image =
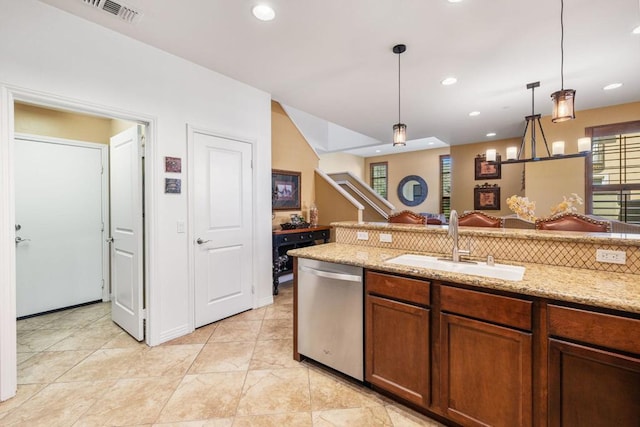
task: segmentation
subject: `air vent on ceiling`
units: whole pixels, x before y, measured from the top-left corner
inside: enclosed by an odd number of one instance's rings
[[[135,24],[141,20],[143,15],[141,11],[133,9],[133,8],[121,2],[117,2],[112,0],[82,0],[84,4],[102,10],[120,18],[128,23]]]

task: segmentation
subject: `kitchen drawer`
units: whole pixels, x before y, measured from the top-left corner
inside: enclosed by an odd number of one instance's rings
[[[578,309],[553,305],[548,305],[549,335],[565,338],[617,350],[640,354],[640,320]]]
[[[442,286],[441,291],[441,310],[512,327],[524,330],[532,330],[532,302],[514,298],[496,295],[464,289],[448,286]]]
[[[366,286],[367,292],[377,295],[425,306],[430,305],[430,282],[425,280],[421,280],[380,273],[367,271],[366,276]]]

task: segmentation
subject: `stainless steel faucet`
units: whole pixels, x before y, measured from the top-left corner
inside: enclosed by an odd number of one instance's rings
[[[461,262],[460,255],[470,255],[470,250],[463,250],[459,249],[459,244],[458,221],[458,215],[456,210],[451,210],[450,214],[449,223],[448,235],[453,238],[452,261],[457,262]]]

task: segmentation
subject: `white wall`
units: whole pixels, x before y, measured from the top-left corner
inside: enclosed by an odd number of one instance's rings
[[[271,230],[269,218],[271,212],[270,187],[271,152],[270,119],[270,94],[258,90],[138,42],[34,0],[0,0],[0,83],[126,111],[151,116],[157,124],[154,142],[154,175],[146,178],[154,181],[156,212],[150,212],[156,222],[154,247],[156,264],[152,265],[155,282],[151,284],[152,299],[160,303],[150,308],[152,321],[150,343],[157,344],[174,331],[183,330],[188,324],[188,235],[176,233],[176,222],[188,220],[186,184],[181,195],[164,195],[162,183],[164,176],[161,164],[164,155],[183,157],[183,181],[187,178],[186,127],[187,123],[219,133],[256,141],[256,156],[254,167],[256,175],[255,256],[254,274],[258,305],[271,302]],[[0,233],[2,249],[6,253],[13,244],[7,237],[10,218],[8,206],[12,201],[4,193],[0,197],[4,233]],[[9,179],[5,176],[1,186],[8,188]],[[0,280],[0,288],[10,285]],[[0,335],[0,349],[3,343]]]

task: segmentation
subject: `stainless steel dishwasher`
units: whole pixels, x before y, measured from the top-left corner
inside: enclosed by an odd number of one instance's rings
[[[299,258],[298,267],[298,352],[303,355],[361,381],[364,377],[363,366],[363,268],[352,266]]]

